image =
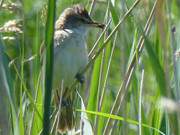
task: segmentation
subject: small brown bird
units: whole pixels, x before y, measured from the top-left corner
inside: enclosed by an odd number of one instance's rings
[[[86,36],[89,28],[92,27],[104,28],[104,24],[98,23],[92,20],[89,15],[87,11],[83,6],[78,4],[71,7],[65,9],[56,22],[55,28],[54,45],[54,69],[53,88],[57,90],[56,103],[57,107],[58,107],[61,100],[61,110],[59,116],[59,127],[58,127],[60,132],[65,132],[74,128],[75,122],[73,107],[74,95],[73,97],[72,90],[71,91],[70,88],[75,78],[79,79],[81,83],[83,80],[79,75],[78,73],[87,65],[88,61],[88,56],[86,42]],[[63,91],[61,92],[61,84],[63,84]],[[61,94],[62,92],[62,97],[60,100],[60,92]]]

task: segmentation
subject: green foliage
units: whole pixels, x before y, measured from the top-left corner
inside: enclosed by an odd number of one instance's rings
[[[1,117],[5,116],[0,113],[0,134],[7,130],[9,135],[26,135],[49,134],[49,130],[52,128],[54,115],[53,95],[51,95],[52,86],[53,38],[54,18],[57,19],[62,11],[67,7],[77,3],[83,4],[88,10],[92,9],[91,14],[92,18],[100,22],[111,22],[102,36],[90,57],[89,71],[85,73],[88,81],[84,91],[78,89],[86,108],[82,110],[79,106],[75,106],[77,113],[87,113],[88,120],[91,124],[94,134],[101,135],[105,132],[113,134],[144,135],[176,135],[180,134],[180,121],[179,110],[177,102],[180,98],[179,86],[180,72],[179,68],[180,62],[179,58],[180,54],[179,48],[180,36],[180,14],[179,10],[180,6],[178,0],[170,1],[166,0],[148,1],[139,1],[132,7],[135,1],[100,0],[96,1],[70,0],[57,0],[55,9],[55,1],[51,0],[47,1],[40,0],[22,1],[11,0],[7,1],[3,0],[0,4],[0,80],[4,87],[0,87],[0,93],[6,93],[7,97],[5,102],[8,112],[8,122],[2,124],[7,124],[8,129],[1,129]],[[90,29],[87,40],[89,50],[94,47],[94,44],[102,32],[95,29]],[[153,8],[154,3],[156,8],[150,22],[147,20]],[[46,49],[46,64],[42,60],[42,52]],[[146,23],[149,24],[149,33],[144,28]],[[112,120],[109,125],[108,120],[110,117]],[[118,93],[123,94],[117,99]],[[139,41],[143,41],[141,47]],[[141,77],[144,70],[144,78]],[[113,105],[116,111],[112,111]],[[130,12],[126,12],[131,8]]]
[[[54,0],[49,0],[48,3],[48,9],[47,18],[45,34],[45,38],[46,56],[46,63],[43,64],[47,65],[45,67],[45,91],[44,104],[44,108],[43,125],[43,135],[49,135],[50,133],[50,108],[52,92],[53,68],[53,52],[54,46],[53,48],[54,33],[55,21],[55,17],[56,1]]]

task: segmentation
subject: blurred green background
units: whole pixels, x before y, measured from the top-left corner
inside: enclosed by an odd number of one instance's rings
[[[180,135],[180,52],[180,0],[139,0],[137,4],[127,16],[124,20],[123,17],[132,6],[135,1],[130,0],[56,0],[56,20],[65,8],[81,2],[91,13],[93,19],[106,24],[110,21],[110,24],[99,42],[96,50],[104,45],[104,43],[110,34],[115,28],[121,19],[123,19],[115,34],[109,38],[107,45],[96,60],[91,66],[86,73],[87,77],[87,83],[84,90],[80,92],[85,105],[89,123],[95,135],[109,134],[116,135],[158,135],[162,134],[169,135]],[[41,0],[1,0],[0,3],[0,134],[5,135],[34,135],[41,134],[42,130],[43,111],[44,79],[43,65],[40,52],[45,39],[45,27],[47,15],[47,1]],[[103,31],[91,29],[87,38],[88,48],[89,52]],[[111,109],[116,102],[115,113],[111,114]],[[77,106],[75,108],[78,114],[83,110]],[[108,126],[108,118],[112,118],[113,122]],[[149,32],[144,28],[146,24],[149,26]],[[51,109],[53,113],[54,108],[52,103]],[[152,18],[148,20],[152,11]],[[88,130],[83,132],[86,135],[89,131]],[[120,96],[115,100],[119,92]],[[95,50],[94,55],[98,55]]]

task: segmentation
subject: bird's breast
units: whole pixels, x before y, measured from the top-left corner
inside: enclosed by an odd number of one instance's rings
[[[80,36],[73,34],[75,35],[70,35],[70,36],[63,39],[63,41],[60,41],[59,46],[54,48],[54,86],[57,87],[57,85],[60,85],[63,79],[64,84],[64,87],[68,87],[71,86],[77,73],[85,67],[88,61],[87,50],[85,39],[84,37],[78,37]]]

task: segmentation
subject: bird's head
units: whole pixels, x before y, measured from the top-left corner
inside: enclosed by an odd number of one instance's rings
[[[93,27],[102,28],[102,30],[105,26],[104,24],[96,22],[97,21],[92,20],[92,19],[88,13],[88,11],[81,5],[77,4],[72,7],[68,8],[66,8],[60,16],[56,23],[56,27],[55,28],[56,30],[61,29],[85,29],[85,30],[89,28],[89,27]]]

